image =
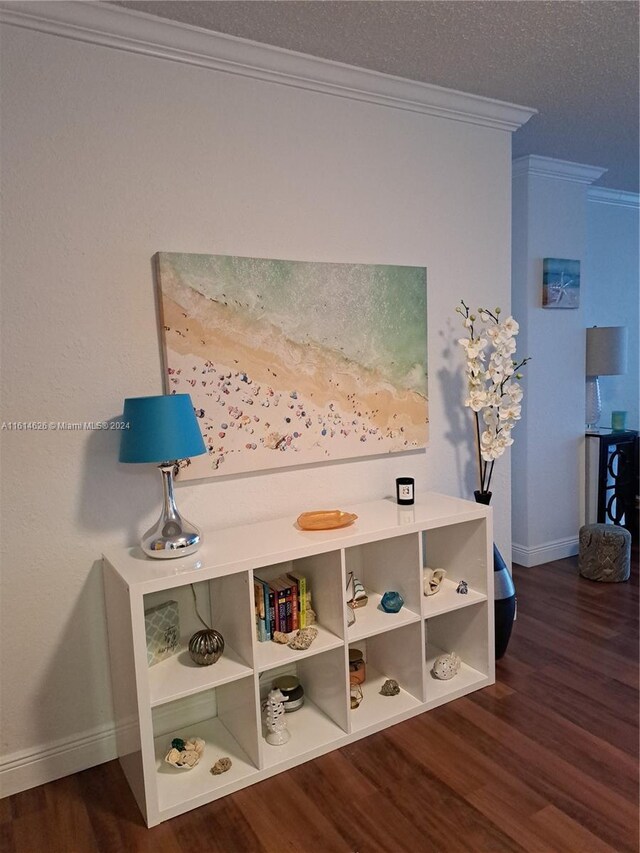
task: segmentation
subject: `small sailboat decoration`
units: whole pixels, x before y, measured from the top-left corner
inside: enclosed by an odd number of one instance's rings
[[[349,571],[346,592],[346,600],[348,605],[353,609],[365,606],[368,602],[368,597],[362,583],[356,578],[352,572]]]

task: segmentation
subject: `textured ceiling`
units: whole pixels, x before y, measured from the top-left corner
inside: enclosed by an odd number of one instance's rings
[[[540,112],[513,136],[513,155],[536,154],[608,168],[598,185],[637,192],[639,156],[639,4],[634,0],[436,0],[432,2],[405,2],[401,0],[213,0],[147,0],[143,2],[117,2],[116,5],[193,25],[407,78],[533,107]]]

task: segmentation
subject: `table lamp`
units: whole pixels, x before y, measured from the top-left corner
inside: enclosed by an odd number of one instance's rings
[[[173,483],[173,470],[179,460],[206,453],[206,449],[189,394],[177,394],[124,399],[123,423],[127,426],[122,431],[119,461],[126,463],[157,463],[162,476],[163,488],[163,507],[159,520],[142,536],[141,547],[146,555],[153,558],[177,558],[197,552],[202,540],[199,530],[180,516],[175,505]]]
[[[599,377],[605,375],[619,375],[626,372],[627,350],[627,327],[597,327],[587,328],[586,343],[586,420],[588,429],[596,429],[601,413],[601,403],[599,381]]]

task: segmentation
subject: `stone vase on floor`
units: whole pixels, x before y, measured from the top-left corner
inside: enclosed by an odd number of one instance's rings
[[[502,658],[506,652],[511,635],[516,611],[516,593],[512,578],[505,561],[494,542],[493,547],[494,573],[494,598],[495,620],[495,660]],[[476,502],[486,505],[490,504],[492,492],[482,492],[477,489],[474,493]]]

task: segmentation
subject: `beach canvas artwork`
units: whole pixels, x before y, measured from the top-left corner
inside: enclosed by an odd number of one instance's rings
[[[580,292],[580,262],[576,260],[545,258],[543,262],[543,297],[542,306],[548,308],[578,308]]]
[[[420,267],[307,262],[193,254],[158,253],[156,260],[161,309],[167,393],[190,393],[209,454],[181,463],[179,479],[203,478],[326,461],[422,449],[428,440],[426,269]]]

